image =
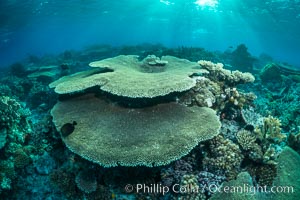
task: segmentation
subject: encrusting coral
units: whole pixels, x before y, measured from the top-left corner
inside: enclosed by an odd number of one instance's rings
[[[72,133],[62,139],[72,151],[91,161],[95,162],[107,167],[120,165],[127,166],[135,166],[139,165],[152,166],[164,165],[176,160],[190,152],[199,142],[210,139],[219,133],[220,123],[215,113],[212,109],[203,107],[188,107],[175,103],[160,104],[150,107],[134,109],[121,107],[117,105],[110,104],[90,94],[83,96],[59,102],[55,105],[51,112],[57,129],[59,130],[66,124],[74,121],[77,123]]]
[[[102,69],[102,74],[99,70],[79,72],[79,73],[73,75],[64,77],[50,84],[50,87],[55,87],[55,91],[60,94],[79,92],[92,87],[97,86],[102,90],[115,95],[133,98],[151,98],[159,96],[163,96],[173,92],[180,92],[188,90],[196,85],[196,80],[190,77],[194,74],[204,73],[206,71],[199,68],[198,64],[187,60],[169,56],[164,56],[160,59],[151,57],[146,57],[143,61],[139,61],[137,55],[121,55],[116,57],[106,59],[90,63],[90,66],[93,67]]]

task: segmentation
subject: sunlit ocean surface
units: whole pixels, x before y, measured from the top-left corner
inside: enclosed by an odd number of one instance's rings
[[[55,0],[43,1],[33,0],[29,1],[21,0],[17,1],[3,0],[0,3],[0,49],[2,65],[9,64],[29,54],[43,55],[49,53],[57,53],[67,49],[78,49],[96,43],[115,45],[125,45],[143,43],[160,43],[169,47],[186,46],[202,47],[211,50],[225,51],[228,47],[243,43],[249,47],[249,51],[255,55],[266,53],[283,61],[300,66],[297,56],[300,51],[300,1],[271,1],[207,0],[142,0],[138,1],[134,0],[107,1],[101,0],[71,0],[61,1]]]

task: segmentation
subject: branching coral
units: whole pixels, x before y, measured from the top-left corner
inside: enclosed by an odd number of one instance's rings
[[[31,126],[27,118],[30,112],[22,106],[19,102],[14,99],[10,97],[4,96],[0,96],[0,148],[3,153],[0,162],[0,176],[2,177],[0,180],[0,189],[9,189],[14,186],[12,186],[14,178],[13,174],[15,174],[14,168],[22,168],[30,163],[31,161],[30,157],[20,148],[25,144],[26,135],[31,133]]]
[[[195,105],[201,106],[212,107],[218,110],[223,111],[224,114],[228,113],[221,118],[231,119],[230,120],[234,118],[234,116],[225,111],[231,109],[237,110],[242,108],[246,104],[251,104],[255,100],[256,96],[252,93],[244,93],[239,91],[236,87],[239,84],[249,83],[254,81],[254,77],[249,73],[244,73],[237,71],[232,72],[223,68],[223,64],[219,63],[215,63],[208,61],[200,60],[198,62],[201,68],[207,71],[209,73],[202,73],[202,76],[196,78],[197,82],[196,86],[191,89],[190,91],[180,98],[180,102],[183,102],[188,105]]]
[[[162,184],[166,186],[171,187],[175,184],[179,184],[180,183],[183,176],[187,174],[191,174],[193,171],[194,170],[193,165],[195,161],[193,158],[191,159],[182,159],[178,160],[173,163],[167,168],[162,170],[161,173],[161,180]]]
[[[226,177],[221,175],[217,175],[206,171],[200,171],[197,176],[199,185],[201,189],[202,190],[209,196],[211,196],[215,191],[212,190],[213,187],[220,187],[222,183],[226,180]]]
[[[247,73],[243,73],[239,71],[232,71],[224,69],[222,63],[214,63],[209,61],[201,60],[197,62],[201,67],[209,71],[209,72],[206,76],[211,80],[217,82],[223,82],[225,86],[226,85],[230,87],[234,87],[238,84],[254,82],[255,78],[254,77],[251,73],[245,72]]]
[[[263,116],[262,117],[259,113],[255,112],[253,107],[251,107],[247,109],[242,109],[241,111],[242,117],[245,123],[245,124],[250,125],[254,128],[256,127],[260,127],[263,126],[264,121]]]
[[[197,77],[196,80],[196,86],[194,87],[188,92],[180,98],[180,102],[181,102],[187,105],[195,105],[208,107],[212,107],[220,101],[220,95],[222,92],[222,90],[220,86],[207,78],[203,77]]]
[[[249,131],[243,129],[238,132],[237,131],[236,137],[239,144],[242,148],[244,150],[248,150],[253,149],[253,148],[255,144],[258,145],[254,142],[256,141],[256,136]]]
[[[268,140],[268,137],[265,137],[259,138],[259,136],[254,133],[247,130],[241,129],[243,130],[238,131],[236,135],[236,138],[238,143],[248,156],[249,158],[250,159],[256,162],[267,164],[271,164],[276,165],[275,161],[280,152],[280,149]]]
[[[262,148],[256,141],[257,140],[256,135],[249,131],[244,129],[241,130],[236,133],[236,138],[238,143],[241,147],[241,148],[247,156],[248,154],[249,159],[258,162],[262,162],[263,157],[263,153]]]
[[[204,195],[204,190],[201,190],[203,189],[199,187],[197,177],[196,175],[191,174],[189,175],[185,175],[183,176],[179,187],[174,189],[177,191],[180,187],[181,194],[178,200],[205,200],[206,198],[205,193]]]
[[[257,136],[258,139],[262,141],[265,140],[266,140],[273,143],[278,144],[286,140],[286,135],[282,133],[281,132],[281,124],[280,120],[271,116],[270,116],[263,118],[263,124],[264,125],[255,127],[254,132]]]
[[[211,169],[220,170],[224,172],[228,178],[235,178],[230,176],[237,174],[240,170],[240,166],[243,159],[244,158],[241,151],[238,146],[228,139],[224,139],[224,137],[220,135],[216,136],[216,137],[209,141],[210,146],[209,147],[210,153],[204,158],[203,163],[208,169]]]
[[[290,148],[286,147],[278,158],[278,162],[277,175],[274,180],[274,176],[276,173],[271,168],[271,174],[268,173],[269,176],[264,179],[266,182],[261,184],[269,184],[269,178],[273,179],[272,189],[271,193],[269,188],[262,190],[264,192],[259,192],[260,190],[253,191],[245,190],[242,192],[219,192],[212,196],[211,200],[220,199],[238,199],[245,200],[264,199],[268,199],[283,200],[281,199],[295,200],[299,199],[300,192],[300,174],[298,168],[300,164],[300,156],[294,151]],[[224,191],[225,187],[232,189],[232,191],[237,191],[233,189],[240,188],[241,191],[241,186],[246,185],[248,188],[253,187],[253,182],[251,176],[247,172],[243,172],[238,175],[237,180],[233,180],[223,184],[223,186],[219,191]],[[269,168],[265,170],[270,170]],[[274,174],[272,174],[272,170]]]

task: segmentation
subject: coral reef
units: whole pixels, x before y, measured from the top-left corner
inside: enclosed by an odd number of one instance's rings
[[[138,56],[121,56],[123,55],[90,63],[90,67],[103,68],[109,71],[108,73],[91,73],[88,75],[84,72],[62,78],[50,84],[50,87],[55,87],[55,91],[60,94],[78,92],[94,86],[98,86],[104,91],[120,96],[135,98],[151,98],[159,96],[163,96],[173,92],[180,92],[185,91],[195,86],[196,82],[195,80],[189,77],[195,73],[200,73],[204,70],[197,68],[197,63],[196,63],[170,56],[163,56],[160,62],[165,61],[163,66],[150,65],[147,60],[139,62]],[[159,73],[154,73],[144,72],[145,65],[149,67],[163,67],[164,69]]]
[[[126,200],[173,199],[299,199],[299,155],[285,145],[289,146],[300,153],[299,72],[286,65],[274,63],[269,64],[274,72],[268,70],[268,65],[259,73],[251,67],[246,69],[244,64],[253,58],[244,53],[245,63],[238,66],[233,64],[233,53],[209,52],[203,49],[181,47],[173,49],[158,45],[143,44],[135,46],[115,47],[104,45],[96,45],[81,51],[68,50],[57,56],[47,55],[42,57],[30,56],[25,60],[6,69],[1,68],[0,79],[0,199],[86,199],[91,200],[122,199]],[[268,194],[261,192],[255,193],[221,193],[210,189],[238,186],[245,183],[250,187],[294,186],[294,193],[284,193]],[[147,185],[177,186],[182,190],[179,194],[171,191],[164,195],[152,192],[141,193],[124,191],[125,184],[132,184],[134,188],[138,182]],[[53,82],[50,86],[65,89],[72,81],[82,86],[60,96],[48,87],[48,82],[70,73],[76,73]],[[52,109],[52,114],[60,112],[59,117],[54,117],[54,125],[50,111],[58,97],[59,103]],[[105,160],[105,168],[94,161],[97,156]],[[256,69],[262,68],[267,60],[261,60],[255,65]],[[89,160],[83,158],[79,151],[89,152]],[[187,190],[199,187],[198,193]],[[121,51],[123,55],[140,55],[138,56],[119,56]],[[250,70],[252,74],[239,72]],[[76,143],[71,140],[77,134]],[[72,144],[79,148],[75,152]],[[241,71],[231,71],[227,69],[237,69]],[[136,79],[129,79],[133,74]],[[86,98],[86,94],[94,97]],[[184,59],[200,62],[190,62]],[[143,88],[137,92],[133,90]],[[74,104],[80,101],[85,103]],[[89,63],[95,67],[90,68]]]
[[[16,151],[14,155],[14,165],[16,168],[20,168],[21,169],[25,167],[31,163],[32,161],[30,157],[21,149],[20,149],[16,150]]]
[[[257,188],[253,186],[253,181],[249,173],[245,172],[241,172],[238,176],[236,180],[232,180],[224,184],[218,193],[214,194],[211,199],[241,199],[245,200],[252,199],[271,199],[280,200],[282,199],[295,200],[299,198],[300,184],[300,174],[298,169],[297,169],[300,164],[300,156],[294,151],[290,148],[286,147],[281,154],[278,159],[278,166],[277,175],[272,186],[274,187],[271,193],[268,187],[265,190],[261,191]],[[224,188],[228,187],[231,191],[225,192]],[[247,185],[246,190],[245,190],[240,186]],[[249,189],[252,188],[252,190]]]
[[[272,186],[276,176],[277,176],[277,165],[249,165],[247,168],[247,170],[253,178],[254,185],[259,186],[265,186],[269,187]]]
[[[247,72],[243,73],[239,71],[231,71],[223,68],[224,65],[221,63],[214,63],[210,61],[201,60],[197,62],[201,67],[209,71],[207,75],[210,80],[217,82],[223,82],[225,86],[226,85],[232,87],[234,87],[239,84],[248,83],[254,82],[255,78],[254,77],[251,73]]]
[[[233,141],[236,140],[236,134],[240,128],[240,126],[238,122],[234,120],[230,120],[224,119],[222,120],[222,124],[220,132],[223,134],[224,138],[229,139]]]
[[[298,168],[299,168],[300,164],[300,158],[299,154],[288,147],[285,147],[279,157],[278,160],[277,176],[274,181],[274,185],[279,187],[284,186],[289,186],[289,188],[285,188],[290,190],[290,192],[287,191],[283,192],[279,192],[275,194],[275,198],[279,200],[282,199],[295,200],[299,198],[300,194],[300,172]]]
[[[73,133],[62,139],[72,151],[87,159],[107,167],[119,165],[131,166],[142,165],[151,166],[164,165],[185,155],[201,141],[207,140],[213,137],[219,133],[220,123],[214,111],[210,108],[190,107],[174,103],[161,104],[149,107],[136,109],[132,108],[126,108],[110,104],[90,94],[57,103],[51,111],[57,130],[61,130],[64,125],[73,121],[77,122]]]
[[[0,194],[2,190],[8,190],[12,188],[13,181],[16,179],[15,170],[22,169],[29,164],[30,164],[31,160],[27,153],[23,151],[23,147],[27,141],[27,136],[32,134],[32,129],[28,117],[31,114],[29,110],[23,107],[19,102],[12,98],[5,96],[0,96],[0,115],[1,113],[0,123],[1,145],[0,143],[2,154],[0,160],[1,165],[0,177],[1,175],[0,184]]]
[[[260,73],[260,77],[262,81],[262,82],[267,83],[265,82],[270,82],[274,81],[278,82],[282,81],[282,79],[279,66],[277,64],[273,63],[269,63],[264,66]]]
[[[202,72],[202,77],[196,77],[197,82],[195,87],[194,87],[187,93],[181,97],[179,102],[181,102],[187,105],[196,105],[200,106],[211,107],[217,110],[222,112],[221,117],[223,119],[227,119],[231,120],[237,118],[239,114],[241,109],[245,105],[251,105],[256,97],[253,93],[247,93],[241,92],[237,89],[237,85],[241,84],[250,83],[255,80],[253,75],[249,73],[244,73],[237,71],[231,71],[223,68],[223,63],[214,63],[210,61],[200,60],[198,63],[202,69],[207,70],[207,73]]]
[[[260,127],[263,126],[264,122],[263,116],[256,112],[255,111],[253,107],[250,107],[246,109],[242,109],[241,111],[242,117],[246,125],[251,126],[254,128],[256,127]]]
[[[90,170],[81,170],[76,176],[75,181],[78,188],[82,191],[86,193],[88,193],[95,192],[97,188],[97,182],[96,177],[94,172]]]
[[[255,148],[253,147],[256,143],[255,144],[256,138],[256,136],[249,131],[243,129],[238,132],[237,131],[236,137],[239,144],[242,148],[243,150],[247,150],[246,151]]]
[[[10,66],[10,71],[12,75],[19,77],[23,77],[27,75],[28,73],[25,66],[22,63],[18,62],[19,63],[15,63]]]
[[[195,170],[195,166],[194,165],[195,159],[191,157],[183,157],[186,159],[181,159],[174,162],[172,165],[165,169],[161,170],[161,176],[160,174],[162,181],[161,179],[162,184],[166,186],[171,187],[175,184],[180,184],[181,180],[184,175],[191,174]]]
[[[206,198],[205,193],[204,195],[204,190],[201,189],[198,184],[198,180],[196,175],[191,174],[189,175],[184,175],[178,188],[174,190],[178,191],[176,190],[180,191],[181,195],[176,199],[180,200],[205,200]]]
[[[0,149],[1,149],[5,146],[7,139],[6,141],[7,135],[7,129],[3,128],[0,130]]]
[[[48,66],[41,66],[39,67],[31,73],[27,75],[28,78],[35,79],[39,80],[40,82],[49,83],[60,77],[61,73],[62,75],[63,68],[60,66],[55,65],[52,65]]]
[[[249,187],[250,189],[250,186],[253,186],[251,176],[246,172],[243,172],[239,173],[236,180],[232,180],[228,182],[225,182],[219,190],[221,191],[215,193],[210,199],[210,200],[214,200],[225,199],[225,200],[230,199],[249,200],[255,200],[255,193],[250,193],[254,191],[242,191],[241,189],[244,185]],[[226,193],[224,189],[224,188],[228,188]],[[228,190],[229,188],[230,190],[230,191]]]
[[[59,190],[63,192],[68,199],[73,198],[77,199],[76,198],[78,197],[76,191],[76,184],[74,180],[75,178],[72,174],[68,173],[67,172],[60,169],[56,170],[54,170],[50,175],[49,177],[51,182],[53,186],[57,187]]]
[[[212,188],[220,187],[222,183],[226,180],[226,177],[221,175],[217,175],[206,171],[202,171],[198,173],[197,177],[199,186],[204,193],[209,197],[213,194],[214,194],[214,192]]]
[[[300,133],[294,134],[295,133],[290,133],[288,136],[287,141],[288,145],[300,154]]]
[[[282,133],[281,132],[281,124],[280,120],[271,116],[269,116],[264,118],[264,122],[263,126],[261,130],[256,129],[255,131],[259,136],[259,138],[263,138],[261,137],[267,138],[270,140],[272,140],[277,143],[279,143],[286,139],[286,135]]]
[[[209,150],[208,154],[203,160],[203,164],[205,168],[205,169],[210,170],[219,170],[225,173],[226,177],[229,179],[231,179],[235,177],[241,169],[241,163],[244,157],[241,151],[238,146],[228,139],[226,139],[221,135],[216,136],[216,137],[209,141]]]

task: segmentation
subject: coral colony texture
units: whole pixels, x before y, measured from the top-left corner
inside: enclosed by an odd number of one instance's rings
[[[100,45],[77,51],[68,51],[56,56],[30,57],[11,66],[0,76],[0,199],[34,199],[142,200],[151,199],[155,200],[240,199],[280,199],[292,200],[300,198],[300,158],[299,71],[291,67],[274,61],[267,63],[251,56],[244,45],[240,45],[232,54],[211,52],[198,48],[187,48],[169,49],[159,45],[115,47]],[[257,63],[255,70],[252,65],[255,59]],[[281,191],[269,192],[274,187]]]

